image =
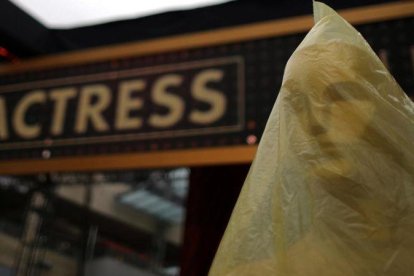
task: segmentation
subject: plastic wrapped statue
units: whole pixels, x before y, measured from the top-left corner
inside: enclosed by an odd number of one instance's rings
[[[283,276],[326,276],[414,275],[414,104],[405,94],[360,34],[336,13],[324,4],[314,2],[315,25],[291,57],[286,67],[281,89],[267,124],[255,158],[236,205],[210,271],[210,276],[278,275]]]

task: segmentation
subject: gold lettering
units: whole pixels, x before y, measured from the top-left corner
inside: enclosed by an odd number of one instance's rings
[[[150,116],[149,120],[149,124],[154,127],[161,128],[169,127],[173,125],[179,121],[182,117],[185,109],[185,105],[182,99],[174,94],[168,93],[167,88],[180,85],[182,82],[182,76],[175,74],[170,74],[164,76],[157,80],[154,86],[152,93],[152,98],[154,103],[167,107],[170,111],[165,115],[154,114]]]
[[[211,107],[208,111],[193,110],[190,114],[189,118],[191,122],[198,124],[210,124],[221,118],[224,114],[226,109],[226,98],[224,94],[219,91],[207,88],[207,84],[212,81],[218,81],[222,80],[223,76],[223,72],[221,70],[213,69],[208,69],[198,74],[195,78],[192,84],[191,89],[192,96],[196,99],[208,103]]]
[[[36,124],[28,125],[25,120],[25,116],[27,111],[31,105],[38,103],[44,103],[46,100],[46,93],[42,90],[36,90],[29,93],[24,96],[20,101],[16,107],[13,117],[13,125],[15,130],[17,134],[23,138],[28,139],[38,137],[41,131],[41,124]]]
[[[8,133],[7,118],[6,105],[4,100],[1,96],[0,99],[0,139],[5,140],[6,138],[7,140],[9,135]]]
[[[52,135],[58,135],[62,134],[64,126],[65,116],[67,105],[68,100],[76,96],[76,89],[73,87],[63,88],[55,89],[51,90],[50,94],[50,98],[55,102],[54,107],[54,112],[52,117],[51,130]]]
[[[129,81],[124,81],[120,83],[119,93],[118,98],[116,118],[115,125],[116,129],[122,130],[127,129],[134,129],[142,127],[142,118],[134,118],[130,117],[130,111],[135,110],[142,108],[143,104],[142,99],[132,97],[132,93],[136,91],[142,91],[145,87],[145,82],[141,80],[133,80]]]
[[[81,91],[77,113],[75,127],[75,131],[78,133],[82,133],[86,132],[89,120],[91,122],[93,127],[98,131],[107,131],[109,127],[102,114],[102,113],[109,105],[111,101],[111,93],[108,87],[104,85],[100,84],[95,84],[93,85],[84,86]],[[95,96],[96,100],[93,104],[92,100]]]

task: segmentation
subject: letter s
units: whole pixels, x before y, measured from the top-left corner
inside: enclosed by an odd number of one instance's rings
[[[212,81],[218,81],[222,80],[224,74],[223,71],[215,69],[209,69],[203,71],[196,76],[192,84],[191,91],[192,94],[195,99],[208,103],[211,107],[208,111],[193,110],[190,114],[190,121],[197,124],[210,124],[216,121],[221,118],[224,114],[226,110],[226,105],[227,101],[225,95],[221,92],[213,89],[207,88],[207,84]]]

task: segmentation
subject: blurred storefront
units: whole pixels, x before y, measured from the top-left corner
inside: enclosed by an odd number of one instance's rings
[[[264,1],[234,1],[229,3],[197,10],[159,15],[147,18],[71,30],[45,30],[29,18],[22,19],[18,27],[2,25],[1,30],[7,34],[3,47],[3,63],[0,67],[0,263],[0,275],[206,275],[245,177],[277,95],[286,62],[312,25],[310,3],[294,6],[285,0],[280,3]],[[341,13],[361,32],[409,96],[414,98],[414,2],[408,1],[357,1],[346,3],[331,0],[333,8],[342,9]],[[16,37],[16,31],[33,24],[33,37],[36,33],[36,43],[24,36]],[[11,12],[4,23],[12,22],[11,16],[23,14],[14,7],[1,3]]]

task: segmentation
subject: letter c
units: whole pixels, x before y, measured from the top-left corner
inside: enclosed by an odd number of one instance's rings
[[[23,138],[28,139],[38,137],[41,131],[41,126],[39,123],[30,125],[26,123],[25,118],[26,113],[29,107],[37,103],[44,103],[46,100],[46,93],[42,90],[35,90],[25,95],[19,102],[14,112],[13,119],[13,125],[15,130],[17,134]]]

